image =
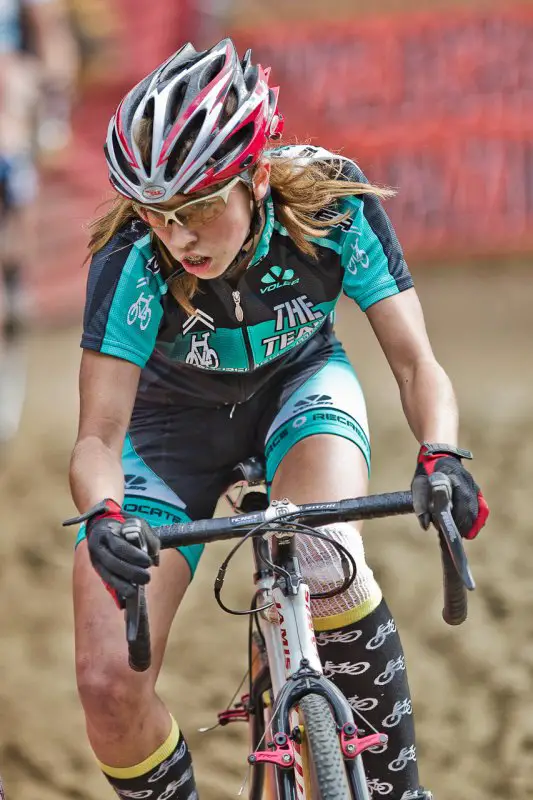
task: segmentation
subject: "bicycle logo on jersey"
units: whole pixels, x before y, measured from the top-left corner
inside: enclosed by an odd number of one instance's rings
[[[350,245],[352,252],[346,268],[353,276],[357,275],[359,267],[366,269],[369,267],[369,257],[366,251],[359,246],[359,238],[362,234],[361,230],[353,226],[351,233],[355,235],[354,241]]]
[[[190,365],[207,368],[217,368],[219,365],[219,358],[217,353],[209,344],[209,338],[211,333],[208,331],[200,335],[192,334],[191,341],[191,348],[185,359],[186,363]]]
[[[145,331],[151,321],[152,311],[150,307],[151,302],[154,298],[153,294],[146,296],[142,290],[137,300],[130,306],[127,316],[127,322],[131,327],[138,319],[141,331]],[[142,278],[137,281],[137,289],[142,288],[148,284],[148,279]]]

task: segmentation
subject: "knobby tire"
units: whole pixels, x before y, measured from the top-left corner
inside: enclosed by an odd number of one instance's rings
[[[353,800],[335,721],[328,703],[323,697],[315,694],[310,694],[303,697],[299,702],[299,707],[304,725],[304,741],[302,745],[306,747],[313,779],[316,783],[320,800]]]

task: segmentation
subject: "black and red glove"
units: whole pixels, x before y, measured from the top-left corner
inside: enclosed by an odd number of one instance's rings
[[[413,504],[421,526],[426,530],[431,523],[432,489],[428,476],[436,472],[444,473],[450,480],[452,488],[452,515],[461,536],[467,539],[473,539],[484,525],[489,515],[489,508],[479,487],[472,476],[462,465],[462,459],[473,459],[470,451],[439,443],[437,444],[423,443],[419,451],[417,466],[412,484]]]
[[[159,538],[145,520],[124,513],[120,505],[111,499],[106,499],[75,520],[69,520],[67,524],[86,521],[88,549],[92,565],[103,581],[119,608],[124,608],[124,601],[135,594],[136,586],[147,584],[150,580],[149,567],[158,565],[160,544]]]

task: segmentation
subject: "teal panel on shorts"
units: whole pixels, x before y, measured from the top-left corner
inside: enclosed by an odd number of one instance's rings
[[[125,478],[125,494],[123,505],[124,512],[146,519],[153,528],[175,522],[188,522],[190,518],[185,509],[185,504],[145,463],[134,449],[129,436],[127,436],[124,445],[122,456],[122,462]],[[187,561],[193,578],[204,547],[201,543],[177,548]],[[85,525],[81,525],[76,542],[76,547],[86,536]]]
[[[362,390],[351,364],[340,347],[317,372],[300,386],[285,402],[272,422],[265,440],[266,473],[268,483],[270,483],[281,461],[296,443],[310,436],[318,434],[329,434],[341,436],[351,441],[359,447],[365,458],[370,474],[370,444],[366,408]]]

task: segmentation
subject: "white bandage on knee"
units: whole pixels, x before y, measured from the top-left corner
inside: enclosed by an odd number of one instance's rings
[[[344,626],[363,618],[373,611],[381,603],[382,593],[370,567],[366,564],[363,543],[360,533],[349,522],[323,526],[317,529],[344,546],[351,554],[357,566],[357,576],[347,591],[330,598],[311,601],[312,616],[317,630],[328,630]],[[333,545],[321,539],[309,536],[298,536],[297,541],[297,551],[301,567],[312,594],[327,591],[341,585],[344,579],[340,558]]]

